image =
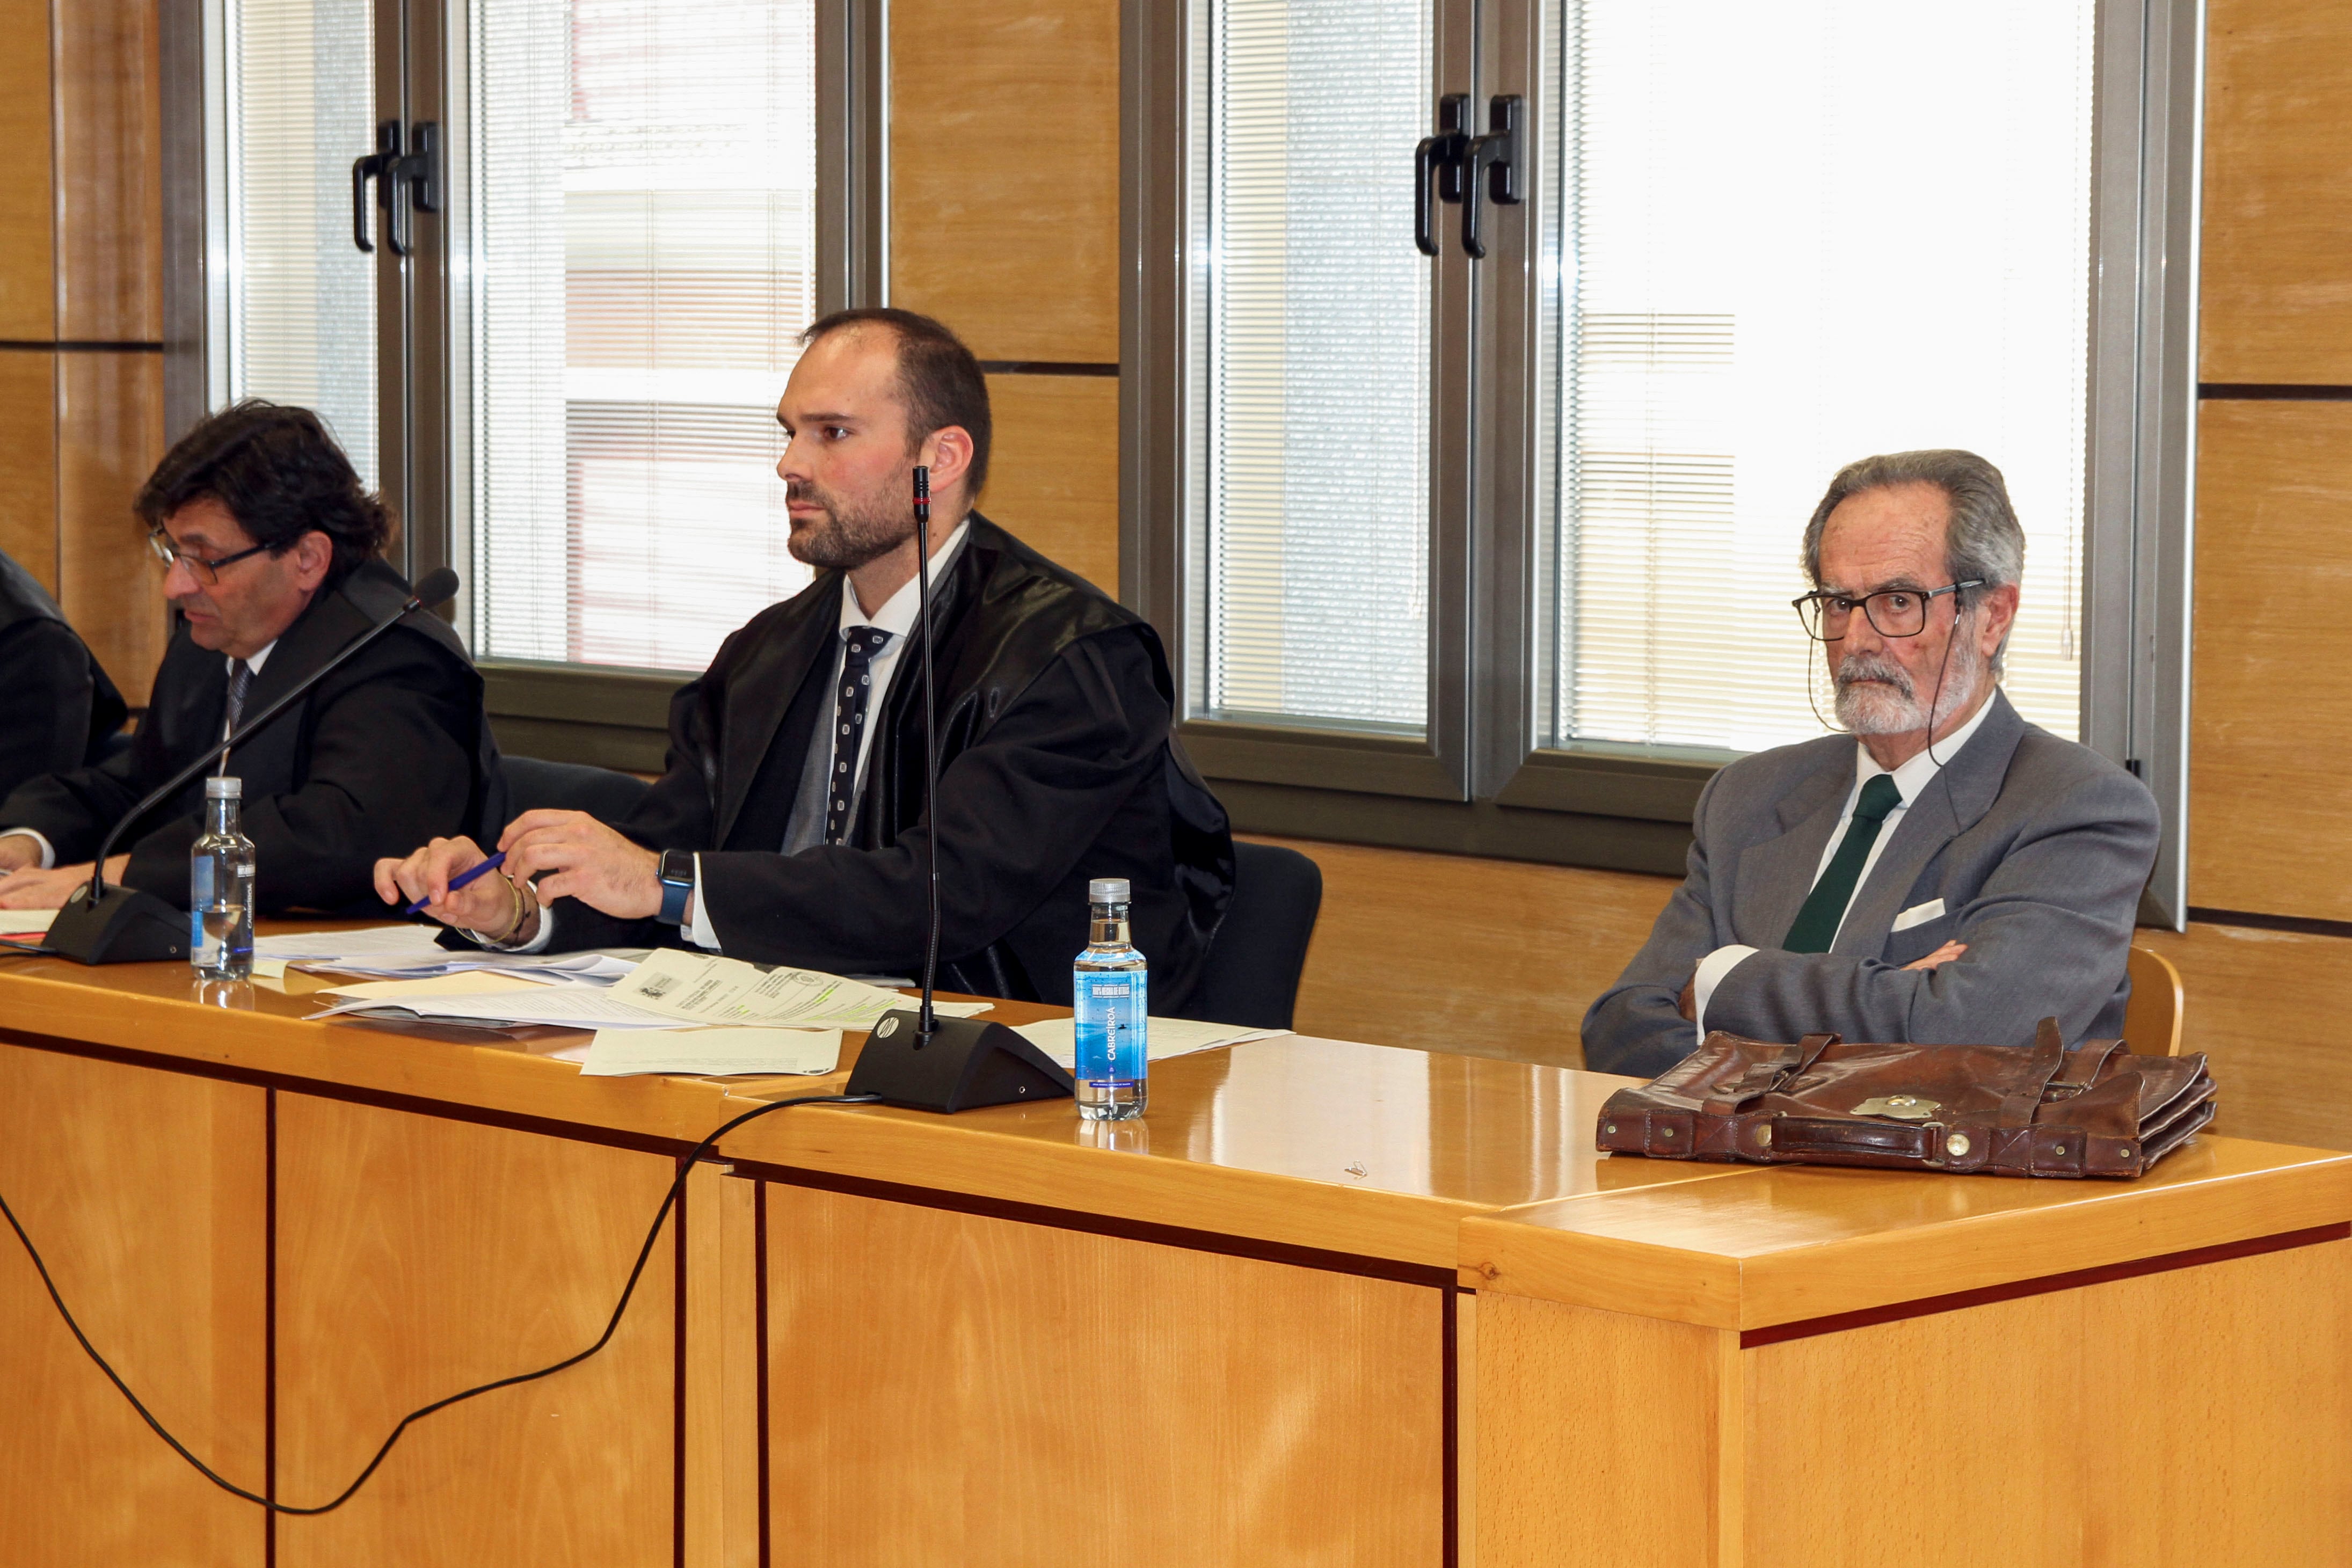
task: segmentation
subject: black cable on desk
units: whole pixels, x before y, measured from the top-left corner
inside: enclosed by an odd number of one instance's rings
[[[489,1392],[545,1378],[581,1363],[603,1350],[618,1328],[660,1232],[695,1164],[727,1134],[762,1115],[794,1105],[872,1103],[878,1098],[872,1095],[820,1095],[774,1101],[730,1120],[697,1144],[680,1162],[678,1172],[656,1212],[635,1262],[603,1333],[587,1348],[549,1365],[470,1387],[415,1409],[403,1417],[360,1474],[338,1495],[326,1503],[306,1507],[284,1505],[232,1483],[207,1466],[159,1422],[89,1341],[64,1302],[37,1249],[1,1194],[0,1211],[30,1258],[60,1316],[82,1348],[152,1430],[209,1482],[235,1496],[285,1516],[315,1516],[337,1510],[355,1495],[378,1469],[410,1426],[426,1416]]]

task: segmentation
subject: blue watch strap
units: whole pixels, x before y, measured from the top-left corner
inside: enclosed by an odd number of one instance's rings
[[[663,892],[662,902],[656,918],[667,925],[683,925],[695,888],[695,860],[690,853],[670,852],[662,855],[659,872]]]

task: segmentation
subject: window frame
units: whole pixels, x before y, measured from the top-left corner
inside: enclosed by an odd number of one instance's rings
[[[442,126],[443,211],[414,214],[415,256],[404,268],[378,255],[380,488],[404,521],[394,563],[413,580],[436,568],[470,562],[470,424],[460,397],[468,350],[469,136],[467,60],[472,14],[468,0],[375,0],[377,120],[433,120]],[[164,6],[162,27],[166,256],[166,437],[174,440],[227,396],[228,276],[223,0]],[[815,0],[818,153],[816,311],[886,302],[887,267],[887,0]],[[668,694],[692,674],[557,662],[481,658],[487,705],[501,744],[520,754],[648,772],[662,767]],[[463,588],[450,616],[469,635],[470,600]]]
[[[1191,5],[1123,0],[1123,171],[1122,598],[1161,630],[1179,679],[1180,735],[1244,830],[1678,874],[1699,789],[1736,751],[1597,743],[1538,745],[1536,639],[1540,539],[1535,513],[1540,275],[1529,240],[1544,229],[1543,137],[1530,135],[1521,205],[1491,208],[1490,256],[1466,281],[1475,327],[1445,351],[1472,360],[1458,433],[1469,464],[1446,480],[1468,497],[1460,528],[1437,525],[1432,538],[1432,747],[1318,727],[1190,717],[1198,665],[1191,643],[1199,592],[1186,486],[1187,244]],[[2197,0],[2099,0],[2095,68],[2083,610],[2083,740],[2147,781],[2164,813],[2163,840],[2142,918],[2175,927],[2184,921],[2198,169],[2201,128],[2202,9]],[[1492,94],[1519,93],[1537,127],[1547,110],[1537,0],[1483,5],[1484,33],[1473,38],[1448,28],[1440,0],[1439,91],[1471,91],[1475,116]],[[1433,420],[1444,432],[1450,415],[1433,388]],[[1443,441],[1432,448],[1433,475],[1445,467]]]

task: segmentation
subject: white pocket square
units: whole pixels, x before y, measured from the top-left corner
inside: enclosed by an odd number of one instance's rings
[[[1898,933],[1943,916],[1946,912],[1945,902],[1939,898],[1903,911],[1895,917],[1891,928],[1891,933]]]

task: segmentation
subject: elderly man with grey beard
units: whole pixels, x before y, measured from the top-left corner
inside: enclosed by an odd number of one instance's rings
[[[2055,1015],[2069,1041],[2119,1034],[2128,992],[2126,962],[2138,900],[2158,850],[2158,810],[2140,781],[2094,751],[2025,723],[1999,689],[2002,656],[2018,607],[2025,543],[1999,469],[1972,453],[1937,449],[1864,458],[1839,472],[1806,527],[1802,560],[1815,589],[1794,602],[1829,663],[1839,720],[1850,732],[1749,756],[1718,772],[1700,797],[1685,876],[1640,952],[1582,1020],[1586,1066],[1596,1071],[1654,1077],[1691,1052],[1710,1029],[1778,1042],[1827,1030],[1858,1041],[2032,1045],[2038,1019]]]

